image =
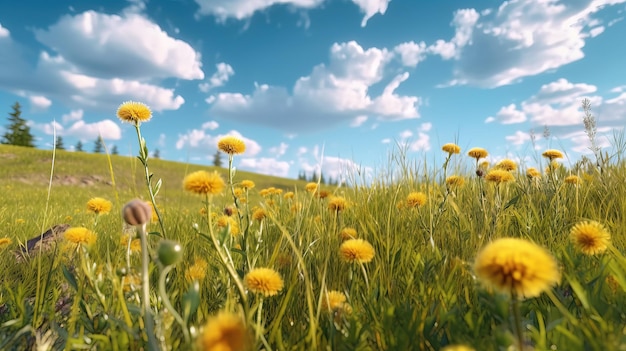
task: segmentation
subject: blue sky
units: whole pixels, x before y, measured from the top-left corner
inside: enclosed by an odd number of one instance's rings
[[[7,116],[15,100],[23,104],[23,117],[29,120],[39,148],[52,148],[54,128],[70,149],[80,139],[89,152],[100,133],[109,147],[116,144],[122,154],[138,154],[133,127],[119,122],[114,113],[121,102],[132,100],[144,102],[155,112],[152,120],[141,127],[150,149],[158,148],[163,159],[211,165],[217,140],[226,134],[242,137],[248,150],[234,161],[239,169],[295,178],[301,170],[310,174],[321,166],[326,177],[336,178],[347,172],[374,173],[387,165],[388,155],[402,146],[410,159],[440,159],[440,146],[455,141],[465,150],[475,146],[487,148],[492,162],[508,156],[535,167],[537,149],[562,148],[573,162],[589,150],[579,103],[589,97],[598,123],[599,144],[608,148],[614,131],[622,129],[626,121],[626,48],[624,44],[626,0],[425,1],[405,0],[233,0],[69,1],[0,1],[0,116]],[[546,125],[551,132],[549,139],[542,136]]]

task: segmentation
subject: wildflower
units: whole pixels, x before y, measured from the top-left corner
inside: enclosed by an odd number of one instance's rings
[[[151,119],[152,113],[149,107],[143,103],[131,101],[127,101],[120,105],[117,111],[117,116],[121,121],[133,124],[138,125],[142,122],[146,122]]]
[[[484,158],[488,156],[488,152],[483,148],[475,147],[468,151],[468,156],[469,156],[476,159],[478,163],[478,161],[479,159]]]
[[[547,158],[551,161],[555,159],[558,159],[563,158],[563,155],[561,151],[553,149],[551,149],[544,151],[542,154],[543,157]]]
[[[504,159],[499,162],[498,163],[495,168],[507,171],[514,171],[517,169],[517,165],[515,161],[508,159]]]
[[[556,262],[550,253],[541,247],[527,240],[515,238],[504,238],[493,241],[479,252],[474,265],[474,270],[479,280],[483,282],[486,286],[491,287],[498,291],[520,297],[535,297],[560,281],[560,275]]]
[[[481,162],[480,161],[479,168],[484,170],[488,169],[490,165],[489,161],[485,160]]]
[[[585,221],[577,224],[571,229],[570,234],[571,240],[580,251],[587,255],[594,255],[599,254],[605,251],[610,243],[611,239],[611,236],[602,224],[595,221]]]
[[[130,252],[133,253],[140,252],[141,250],[141,243],[140,239],[133,239],[130,235],[126,234],[121,237],[120,244],[122,247],[127,248],[130,240]]]
[[[205,278],[208,265],[206,261],[200,258],[196,258],[193,265],[189,266],[185,271],[185,278],[188,282],[197,281],[201,281]]]
[[[249,180],[245,180],[241,181],[241,188],[246,189],[244,190],[249,190],[255,187],[255,183],[253,181]]]
[[[88,246],[92,244],[96,241],[96,234],[86,228],[82,227],[73,227],[66,230],[64,234],[64,238],[68,241],[75,244],[83,244]]]
[[[533,179],[541,177],[541,175],[537,169],[532,167],[531,167],[527,169],[526,174],[526,175],[529,179]]]
[[[266,189],[262,189],[259,191],[259,195],[263,197],[267,197],[267,196],[271,195],[271,189],[269,188],[264,188]]]
[[[553,160],[554,161],[551,161],[549,165],[546,167],[545,172],[545,173],[549,174],[557,170],[560,166],[560,165],[557,161]]]
[[[0,238],[0,248],[3,248],[7,246],[11,245],[12,241],[13,240],[7,237],[3,237],[5,238]]]
[[[317,195],[319,199],[324,199],[330,196],[332,194],[329,191],[325,190],[320,190]]]
[[[578,185],[582,183],[582,181],[578,176],[574,175],[571,175],[564,178],[564,182],[567,184],[576,185]]]
[[[98,197],[94,197],[87,202],[87,210],[96,214],[96,215],[105,214],[109,213],[112,207],[112,203],[109,201],[103,198]]]
[[[354,228],[346,227],[347,228],[343,228],[340,232],[341,239],[344,241],[346,240],[353,239],[357,238],[357,232]]]
[[[155,208],[151,201],[147,201],[146,203],[151,209],[151,222],[157,222],[158,220],[158,216]]]
[[[322,308],[326,310],[334,311],[338,310],[342,310],[346,304],[346,298],[345,294],[339,291],[331,290],[333,291],[328,291],[322,299]]]
[[[246,148],[245,143],[241,139],[231,136],[227,136],[222,138],[218,142],[218,147],[221,151],[230,155],[241,154],[245,152]]]
[[[295,203],[290,207],[290,211],[293,213],[299,212],[302,208],[302,204],[300,203]]]
[[[125,204],[122,210],[122,214],[124,219],[127,224],[134,226],[144,225],[150,221],[152,217],[152,210],[150,206],[145,202],[138,199],[134,199]]]
[[[367,263],[371,261],[375,255],[375,251],[372,245],[368,242],[362,239],[350,239],[343,242],[340,247],[340,255],[345,261],[350,262]]]
[[[450,155],[455,154],[459,154],[461,150],[459,146],[453,143],[447,143],[442,146],[442,150]]]
[[[293,199],[295,195],[294,192],[291,191],[286,193],[282,196],[286,199]]]
[[[427,197],[424,193],[420,192],[412,192],[407,195],[406,202],[406,206],[411,207],[419,207],[424,205],[427,201]]]
[[[216,223],[217,227],[222,228],[229,228],[229,232],[232,236],[236,236],[240,234],[240,231],[239,226],[236,220],[232,217],[226,216],[227,215],[223,215],[218,218]]]
[[[513,175],[509,172],[505,170],[501,169],[495,169],[490,171],[489,171],[485,177],[486,180],[497,184],[511,182],[509,181],[514,181],[514,179]]]
[[[278,294],[279,291],[283,289],[284,283],[279,273],[270,268],[255,268],[245,275],[244,280],[246,285],[252,292],[261,294],[265,296],[272,296]]]
[[[337,196],[333,196],[329,201],[328,203],[328,207],[331,211],[336,212],[340,212],[344,210],[345,210],[348,205],[346,199],[343,197]]]
[[[122,280],[122,284],[124,292],[128,292],[136,290],[137,288],[141,286],[142,280],[140,276],[136,274],[132,274],[134,275],[127,275],[123,276]]]
[[[311,182],[309,183],[307,183],[305,187],[306,191],[310,193],[315,193],[317,191],[317,187],[318,187],[317,183]]]
[[[216,172],[197,171],[192,173],[191,173],[185,177],[183,183],[184,189],[190,192],[203,195],[205,194],[210,195],[215,195],[221,193],[225,186],[225,183],[221,176]]]
[[[252,349],[252,339],[249,330],[246,328],[243,319],[232,313],[222,311],[215,316],[210,317],[207,321],[200,335],[197,340],[199,350],[206,351],[244,351]]]
[[[450,187],[459,187],[463,186],[465,181],[463,177],[455,175],[451,175],[453,176],[449,176],[446,180],[446,185]]]
[[[260,208],[258,208],[253,212],[252,216],[254,220],[261,221],[266,218],[267,215],[264,209]]]

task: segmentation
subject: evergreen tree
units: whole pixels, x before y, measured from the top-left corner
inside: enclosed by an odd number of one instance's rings
[[[120,154],[119,153],[118,150],[117,145],[113,145],[111,150],[111,154],[116,155]]]
[[[94,147],[94,153],[102,153],[104,149],[104,142],[102,137],[100,136],[99,135],[95,142]]]
[[[30,131],[30,127],[27,125],[27,121],[21,117],[21,106],[18,101],[12,106],[13,112],[9,114],[9,124],[6,129],[6,131],[2,139],[2,144],[6,144],[29,147],[34,147],[34,138]]]
[[[320,184],[326,184],[325,178],[322,172],[320,170],[320,179],[319,177]]]
[[[83,150],[83,145],[81,141],[79,140],[76,145],[75,147],[75,151],[80,152],[84,151]]]
[[[159,149],[155,149],[152,156],[154,157],[152,158],[159,159],[160,157],[160,153]]]
[[[56,138],[55,145],[56,149],[61,150],[65,150],[65,149],[62,137],[61,136],[57,136]]]
[[[213,165],[216,167],[222,167],[222,163],[221,154],[219,150],[217,150],[214,156]]]

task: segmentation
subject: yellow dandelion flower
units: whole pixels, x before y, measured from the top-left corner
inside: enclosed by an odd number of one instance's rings
[[[225,215],[221,215],[223,216],[218,217],[216,223],[217,227],[220,228],[224,228],[229,227],[229,232],[232,236],[236,236],[240,234],[240,231],[239,226],[236,220],[232,217]]]
[[[242,186],[240,187],[246,190],[249,190],[255,187],[255,183],[253,181],[249,180],[242,180],[240,185]]]
[[[200,258],[196,258],[194,263],[185,270],[185,278],[188,282],[197,281],[202,281],[206,276],[207,269],[209,264],[204,260]]]
[[[250,331],[247,328],[242,318],[232,313],[223,311],[214,316],[210,317],[202,329],[202,331],[197,340],[198,350],[205,351],[246,351],[252,349],[252,339]]]
[[[270,268],[257,268],[253,269],[245,275],[244,280],[246,285],[250,291],[261,294],[265,296],[272,296],[278,294],[279,291],[283,289],[284,283],[279,273]]]
[[[105,214],[109,213],[112,207],[112,203],[109,201],[103,198],[97,197],[95,197],[90,199],[87,203],[87,210],[96,214],[96,215]]]
[[[527,169],[526,174],[527,178],[532,179],[538,178],[542,176],[541,175],[539,171],[535,168],[531,167]]]
[[[611,241],[611,237],[609,233],[601,223],[594,221],[584,221],[577,224],[571,229],[570,234],[571,239],[575,246],[582,252],[587,255],[595,255],[604,252],[608,247]]]
[[[263,197],[267,197],[267,196],[271,195],[271,189],[267,188],[263,189],[262,189],[259,191],[259,195]]]
[[[12,239],[7,237],[3,237],[5,238],[0,238],[0,248],[3,248],[12,244]]]
[[[330,196],[332,194],[329,191],[325,190],[321,190],[317,193],[317,197],[320,199],[324,199]]]
[[[561,151],[554,149],[551,149],[544,151],[542,154],[543,157],[547,158],[551,161],[555,159],[558,159],[563,158],[563,155]]]
[[[463,177],[455,175],[453,175],[446,178],[446,185],[450,187],[460,187],[464,185],[465,181],[465,180]]]
[[[314,193],[316,192],[318,187],[317,183],[311,182],[309,183],[307,183],[305,187],[305,190],[310,193]]]
[[[322,299],[322,309],[327,310],[333,311],[342,310],[346,304],[347,300],[345,294],[339,291],[331,290],[333,291],[328,291]]]
[[[136,274],[132,274],[134,275],[125,275],[122,279],[122,285],[124,292],[128,292],[137,290],[141,285],[142,281],[141,277]]]
[[[334,196],[329,200],[328,204],[328,208],[332,211],[335,212],[340,212],[346,209],[348,206],[347,200],[343,197],[338,196]]]
[[[497,163],[495,168],[507,171],[515,171],[517,168],[517,164],[515,161],[508,159],[504,159]]]
[[[469,156],[476,159],[477,161],[482,158],[484,158],[488,156],[488,152],[484,148],[474,147],[468,151],[468,156]]]
[[[205,194],[212,195],[220,194],[225,187],[225,183],[221,176],[216,172],[198,171],[191,173],[185,177],[183,183],[184,189],[190,192],[203,195]]]
[[[218,142],[218,147],[221,151],[230,155],[241,154],[245,152],[246,148],[245,143],[240,139],[236,137],[232,136],[228,136],[221,138]]]
[[[459,154],[461,150],[459,146],[453,143],[447,143],[442,146],[442,150],[445,152],[446,152],[451,155],[452,154]]]
[[[95,233],[83,227],[73,227],[66,230],[64,234],[64,238],[68,241],[75,244],[83,244],[88,246],[94,243],[97,237]]]
[[[286,199],[293,199],[295,195],[295,193],[291,191],[287,192],[282,196]]]
[[[343,228],[340,232],[340,236],[343,241],[357,238],[357,233],[356,229],[349,227],[345,227],[347,228]]]
[[[546,167],[545,172],[545,173],[549,174],[557,170],[560,166],[560,165],[557,161],[553,160],[554,161],[551,161],[549,165]]]
[[[258,209],[257,209],[253,212],[252,216],[254,220],[261,221],[266,218],[267,215],[264,209],[260,208]]]
[[[290,207],[290,211],[293,213],[294,213],[298,212],[302,210],[302,204],[300,203],[295,203]]]
[[[575,175],[571,175],[564,178],[564,182],[567,184],[576,185],[578,185],[582,183],[582,179]]]
[[[494,169],[490,171],[489,171],[485,177],[486,181],[493,182],[497,184],[510,182],[515,180],[513,175],[508,171],[503,169]]]
[[[153,204],[152,203],[151,201],[146,201],[146,202],[151,209],[151,222],[157,222],[158,220],[158,216]],[[159,208],[161,211],[161,212],[163,211]]]
[[[412,192],[407,195],[407,196],[405,204],[407,207],[420,207],[427,203],[427,195],[422,192]]]
[[[489,161],[485,160],[481,162],[480,161],[479,168],[484,170],[488,169],[490,165]]]
[[[449,345],[441,349],[441,351],[475,351],[475,349],[469,346],[463,345]]]
[[[129,101],[121,104],[117,111],[117,115],[119,119],[123,122],[134,124],[139,124],[142,122],[146,122],[150,120],[152,116],[152,112],[148,106],[140,102]]]
[[[519,297],[536,297],[560,281],[560,274],[557,263],[550,253],[543,248],[527,240],[515,238],[502,238],[492,242],[480,251],[474,263],[474,270],[479,280],[485,285],[501,292]]]
[[[366,263],[370,262],[375,256],[375,251],[373,246],[368,242],[362,239],[349,239],[342,243],[339,250],[341,258],[347,262],[351,262]]]
[[[128,245],[130,239],[130,249],[131,253],[141,252],[141,243],[140,239],[132,239],[130,235],[126,234],[121,236],[120,244],[125,250],[128,246]]]
[[[283,192],[283,190],[281,189],[274,189],[273,191],[273,195],[281,195]]]

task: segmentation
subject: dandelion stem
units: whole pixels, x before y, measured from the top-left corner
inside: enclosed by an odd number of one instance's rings
[[[525,347],[524,337],[521,318],[521,314],[519,305],[519,301],[517,297],[517,294],[513,293],[511,298],[511,302],[513,314],[514,327],[518,345],[518,350],[523,351]]]
[[[175,265],[167,265],[163,270],[160,275],[159,280],[159,292],[162,299],[163,303],[166,308],[172,315],[182,328],[184,337],[186,342],[189,343],[190,339],[189,331],[185,322],[178,312],[174,308],[171,303],[167,294],[165,284],[167,275],[174,266]]]
[[[142,290],[143,296],[142,296],[145,331],[147,335],[148,343],[148,351],[160,350],[154,332],[153,317],[150,305],[149,286],[149,257],[148,252],[147,237],[145,228],[145,224],[136,227],[140,234],[141,241],[142,263]]]

